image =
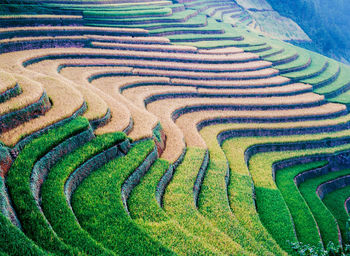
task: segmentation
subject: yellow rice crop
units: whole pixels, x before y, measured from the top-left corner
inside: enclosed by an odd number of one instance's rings
[[[101,90],[126,106],[129,110],[131,114],[134,123],[132,131],[129,135],[132,139],[137,140],[145,138],[149,138],[153,136],[153,130],[158,123],[158,119],[153,115],[145,110],[140,108],[136,106],[119,93],[118,87],[114,85],[120,82],[118,78],[112,77],[104,77],[93,81],[92,84]]]
[[[43,116],[38,117],[20,125],[15,128],[8,131],[0,135],[0,140],[9,146],[14,146],[21,138],[41,129],[45,128],[47,126],[69,117],[81,107],[83,103],[83,98],[79,92],[72,87],[68,87],[63,83],[59,80],[48,77],[36,78],[37,81],[41,82],[53,104],[51,109]]]
[[[16,97],[11,98],[8,100],[2,103],[0,103],[0,115],[4,115],[11,112],[21,109],[36,102],[40,99],[44,92],[43,88],[40,83],[34,81],[26,77],[19,75],[15,75],[14,77],[22,89],[22,93]]]
[[[136,44],[118,43],[114,43],[96,42],[92,42],[92,45],[98,47],[104,47],[121,48],[129,50],[142,50],[146,51],[150,50],[155,51],[175,51],[192,52],[196,52],[197,48],[191,46],[173,45],[147,44]]]
[[[8,90],[16,86],[16,80],[11,73],[10,73],[0,70],[0,94],[3,93]]]
[[[262,88],[240,89],[225,89],[203,88],[198,88],[198,92],[204,94],[208,93],[223,94],[239,94],[243,95],[248,94],[254,94],[258,95],[267,94],[286,93],[299,92],[297,91],[311,90],[312,86],[308,84],[296,83],[294,84],[289,84],[281,86],[266,87]]]

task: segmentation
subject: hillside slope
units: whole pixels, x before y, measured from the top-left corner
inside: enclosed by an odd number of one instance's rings
[[[314,42],[311,44],[302,45],[330,57],[346,62],[350,62],[350,34],[349,30],[350,24],[350,7],[347,1],[343,0],[327,1],[329,0],[314,0],[310,1],[300,0],[288,0],[284,1],[272,0],[268,0],[272,7],[281,14],[294,20],[307,34]]]

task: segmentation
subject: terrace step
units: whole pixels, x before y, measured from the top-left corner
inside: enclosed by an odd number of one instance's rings
[[[12,27],[17,26],[21,27],[26,26],[48,26],[48,25],[52,26],[83,25],[83,17],[79,15],[44,15],[37,14],[33,15],[0,15],[0,27]]]
[[[118,24],[129,25],[140,24],[161,23],[165,23],[184,22],[197,15],[198,15],[198,12],[193,10],[187,10],[178,13],[174,13],[173,15],[166,17],[158,17],[136,18],[116,18],[110,19],[101,17],[101,18],[88,17],[87,15],[84,15],[84,20],[85,20],[87,24],[97,24],[101,25],[106,24]]]
[[[181,53],[183,54],[168,52],[170,53],[160,52],[148,52],[115,50],[87,49],[82,50],[78,53],[73,49],[67,49],[62,52],[56,49],[46,49],[43,53],[39,54],[36,50],[32,51],[32,55],[25,60],[23,60],[23,64],[26,68],[28,66],[44,60],[55,59],[65,59],[70,58],[79,59],[83,57],[85,58],[102,59],[104,58],[109,59],[121,59],[144,60],[163,61],[176,62],[181,61],[185,63],[205,63],[218,64],[238,63],[250,61],[255,61],[259,60],[257,54],[247,53],[224,55],[201,54],[191,53]]]
[[[152,114],[146,111],[143,106],[142,109],[129,101],[116,90],[114,89],[128,82],[122,80],[117,76],[115,77],[102,77],[93,81],[92,80],[92,84],[105,93],[110,95],[116,100],[117,100],[127,107],[130,112],[132,120],[132,129],[129,134],[132,139],[137,140],[153,137],[153,130],[156,126],[159,120]],[[144,81],[142,78],[138,81]],[[132,78],[131,81],[136,80]],[[152,81],[152,79],[149,80]]]
[[[330,84],[336,80],[340,74],[341,70],[341,68],[339,64],[337,62],[333,61],[329,61],[329,64],[327,68],[324,72],[317,76],[316,77],[303,80],[302,81],[302,82],[311,84],[312,86],[313,84],[314,89],[318,89],[318,88],[326,86]]]
[[[282,74],[287,73],[299,71],[306,69],[307,67],[311,65],[312,60],[310,56],[304,55],[299,55],[299,57],[294,61],[286,64],[278,65],[274,65],[274,68],[278,69]]]
[[[147,36],[148,34],[146,30],[140,29],[116,28],[95,28],[83,26],[42,26],[40,27],[20,27],[0,28],[0,39],[7,39],[15,37],[25,37],[48,36],[71,36],[94,35],[99,35],[122,36]]]
[[[60,238],[66,243],[78,248],[88,254],[114,255],[114,253],[105,249],[102,245],[93,240],[88,233],[81,228],[75,217],[70,205],[70,198],[76,189],[83,181],[86,177],[109,161],[124,154],[128,149],[128,145],[122,145],[122,141],[125,140],[125,135],[121,133],[107,134],[99,136],[83,145],[70,154],[65,156],[51,169],[49,174],[42,187],[42,208],[46,218]]]
[[[330,211],[326,207],[322,202],[319,196],[321,197],[319,188],[320,184],[324,183],[330,180],[335,179],[339,177],[344,176],[349,174],[349,170],[342,170],[324,175],[305,182],[300,185],[299,188],[305,199],[308,203],[320,228],[321,235],[323,240],[324,244],[328,244],[329,241],[333,241],[333,243],[338,244],[342,244],[342,239],[341,234],[339,230],[338,224],[336,220]],[[313,198],[312,195],[308,195],[309,191],[313,191],[317,193]]]
[[[211,49],[202,49],[198,50],[199,53],[208,54],[231,54],[242,53],[243,51],[244,50],[236,47],[223,47],[225,48]]]
[[[288,51],[286,52],[281,52],[280,54],[272,55],[274,56],[265,57],[264,60],[269,61],[273,63],[273,65],[278,65],[287,64],[296,60],[297,58],[298,60],[299,54],[295,51]]]
[[[316,86],[315,91],[317,93],[328,95],[329,98],[335,97],[349,90],[349,85],[350,77],[349,70],[348,66],[340,65],[340,69],[339,74],[334,81],[333,81],[329,84],[320,87]]]
[[[238,34],[230,33],[226,33],[222,34],[218,35],[220,36],[213,34],[190,34],[170,35],[166,37],[169,38],[171,42],[179,43],[188,42],[192,42],[211,41],[216,41],[219,36],[220,40],[225,40],[242,41],[243,37]]]
[[[230,236],[235,241],[248,250],[252,248],[259,248],[257,251],[251,250],[258,255],[266,255],[279,254],[280,252],[275,243],[266,242],[269,238],[268,234],[262,230],[248,231],[235,216],[230,205],[229,194],[229,190],[231,173],[228,160],[223,152],[220,148],[217,140],[213,140],[204,136],[202,136],[209,150],[208,161],[208,165],[205,171],[205,175],[202,182],[201,189],[198,199],[198,207],[200,212],[212,223],[223,232]],[[236,235],[235,229],[241,235]],[[200,178],[200,171],[196,179]]]
[[[298,83],[296,84],[291,84],[280,86],[262,88],[246,89],[217,89],[197,88],[198,92],[202,95],[208,94],[224,95],[235,97],[252,97],[256,96],[262,97],[281,96],[296,95],[304,93],[311,92],[313,86],[305,84]]]
[[[0,104],[10,99],[10,98],[18,96],[22,92],[21,88],[18,84],[14,76],[7,72],[1,71],[0,72]]]
[[[237,143],[226,144],[224,144],[225,152],[230,152],[228,159],[232,162],[231,167],[231,174],[233,177],[237,177],[237,180],[231,178],[230,182],[229,193],[236,195],[229,199],[236,215],[240,220],[246,218],[243,216],[253,216],[253,214],[246,211],[249,207],[243,209],[238,206],[242,204],[242,196],[247,197],[251,190],[250,182],[245,183],[247,188],[243,196],[243,191],[239,191],[242,187],[243,173],[246,168],[244,158],[249,159],[249,154],[243,157],[243,152],[251,145],[264,143],[264,141],[277,141],[276,137],[272,137],[268,140],[264,140],[261,138],[247,138],[246,142],[236,138]],[[236,129],[238,131],[242,128],[242,133],[236,133],[232,134],[232,137],[247,136],[252,136],[247,134],[246,125],[239,126],[232,124],[228,125],[218,125],[218,129],[216,130],[211,127],[205,128],[201,131],[203,138],[210,137],[212,142],[219,139],[219,143],[223,140],[228,139],[225,135],[221,140],[219,133],[221,131]],[[283,146],[288,139],[288,136],[279,138],[281,141],[279,145]],[[294,141],[302,140],[306,139],[305,135],[303,136],[294,137]],[[255,136],[265,136],[264,133],[260,133],[261,128],[260,125]],[[324,141],[324,145],[337,145],[336,142],[329,142]],[[322,136],[326,138],[331,134],[333,138],[338,135],[330,133]],[[196,120],[191,120],[191,122],[198,123],[198,119]],[[249,223],[253,222],[253,218],[249,218]],[[239,158],[242,158],[242,165],[240,162]],[[252,230],[256,230],[256,226],[254,226]],[[314,135],[306,137],[313,138]],[[249,178],[248,170],[246,176]],[[341,137],[339,142],[344,140]],[[271,159],[265,156],[264,159]],[[274,132],[272,136],[277,136]],[[210,142],[206,141],[207,146]],[[278,147],[274,150],[280,150]],[[274,148],[272,144],[270,148]],[[281,126],[276,125],[276,128]],[[300,132],[298,128],[297,133]],[[341,144],[347,143],[345,141]],[[289,139],[293,137],[289,136]],[[257,125],[252,125],[257,127]],[[242,209],[244,213],[242,214]],[[271,176],[270,172],[269,176]]]
[[[5,217],[12,222],[12,224],[20,229],[21,229],[21,225],[13,208],[8,192],[8,190],[5,183],[5,179],[8,171],[13,162],[13,159],[11,155],[11,150],[5,146],[1,145],[0,148],[0,154],[1,158],[0,163],[0,214],[1,214]]]
[[[203,25],[205,26],[195,26],[197,27],[189,26],[179,26],[181,25],[173,26],[169,25],[168,27],[164,28],[151,28],[153,29],[147,28],[150,30],[150,34],[153,35],[163,36],[191,34],[222,34],[226,31],[224,29],[220,27],[216,21],[212,19],[207,19],[207,22]]]
[[[286,50],[283,48],[276,48],[274,47],[270,50],[266,51],[257,53],[261,58],[266,58],[274,56],[280,54],[281,54]]]
[[[274,172],[276,173],[276,183],[288,207],[292,217],[298,241],[307,244],[318,246],[322,241],[318,226],[315,219],[303,197],[300,192],[298,188],[299,182],[298,182],[300,175],[303,175],[304,173],[317,168],[321,170],[322,168],[327,167],[328,161],[319,162],[321,161],[315,162],[306,163],[302,165],[295,165],[291,167],[282,168],[274,168]]]
[[[0,250],[6,254],[3,255],[7,255],[6,252],[10,255],[24,255],[29,253],[34,255],[43,256],[48,254],[42,250],[19,229],[15,226],[2,214],[0,214],[0,224],[1,222],[0,228],[2,236],[1,237]]]
[[[22,92],[19,96],[11,98],[7,101],[0,103],[0,123],[1,121],[0,133],[6,132],[28,121],[46,113],[51,108],[51,104],[47,95],[41,84],[35,82],[23,76],[16,76],[16,81],[21,85]]]
[[[193,195],[193,187],[199,170],[203,161],[205,153],[205,149],[195,148],[188,148],[183,161],[177,168],[171,181],[166,190],[163,200],[164,208],[166,212],[171,218],[176,220],[183,228],[188,230],[192,234],[197,235],[201,238],[203,242],[216,248],[222,253],[241,253],[246,254],[248,252],[228,236],[222,232],[203,216],[201,215],[196,207]],[[221,245],[225,242],[225,246]]]
[[[271,170],[269,166],[273,166],[272,171],[276,163],[284,168],[296,163],[305,163],[310,162],[309,158],[304,159],[306,154],[318,157],[322,157],[321,153],[332,154],[341,150],[348,150],[349,146],[347,143],[348,139],[344,140],[346,138],[337,138],[339,144],[335,143],[330,146],[331,145],[322,140],[311,143],[298,144],[297,140],[288,147],[284,148],[283,146],[288,144],[279,144],[283,147],[276,148],[275,149],[271,143],[267,144],[260,149],[254,150],[245,156],[245,157],[249,163],[249,168],[253,177],[255,186],[255,191],[258,205],[258,209],[260,209],[260,216],[263,222],[274,235],[275,238],[283,227],[287,227],[286,223],[289,222],[289,234],[286,230],[282,233],[293,235],[293,230],[291,222],[286,220],[290,218],[286,206],[282,206],[285,208],[283,217],[281,206],[284,204],[282,197],[278,200],[282,203],[277,203],[278,192],[273,183],[271,183],[264,178],[267,174]],[[270,195],[265,193],[264,192],[268,188],[275,190],[275,195],[273,195],[271,190],[270,196],[273,196],[275,204],[271,205],[268,205],[268,198],[264,198]],[[269,213],[276,207],[280,208],[278,217],[274,216],[272,224]],[[310,206],[310,201],[304,196],[308,195],[313,196],[311,191],[303,192],[302,189],[302,184],[299,187],[304,197]],[[252,155],[262,151],[285,151],[282,153],[263,153],[252,156]],[[320,227],[321,233],[322,235],[322,227],[314,211],[313,214]],[[287,164],[279,164],[280,160],[291,159]],[[283,244],[284,248],[288,248],[288,245],[284,244],[286,237],[278,242]],[[329,240],[325,239],[323,235],[322,236],[326,245]],[[273,170],[272,178],[276,176]],[[302,155],[302,159],[296,158]],[[282,220],[279,221],[275,220],[278,218]],[[337,243],[337,238],[333,242]],[[261,139],[260,143],[264,143]],[[279,224],[280,228],[276,228]],[[279,138],[280,141],[283,138]],[[321,158],[322,161],[325,158]],[[264,169],[264,173],[261,171]],[[276,229],[272,229],[273,226]]]
[[[65,68],[84,68],[89,69],[93,67],[100,69],[101,67],[105,67],[103,72],[113,74],[113,73],[117,74],[118,72],[122,75],[132,75],[132,69],[123,69],[126,71],[118,71],[122,69],[115,67],[122,67],[147,68],[151,69],[174,70],[186,71],[209,72],[217,73],[228,72],[238,72],[259,70],[272,67],[269,62],[261,61],[252,61],[239,63],[225,64],[214,64],[196,63],[194,66],[192,63],[180,62],[175,62],[144,60],[132,60],[122,59],[120,60],[116,59],[110,60],[106,59],[76,60],[63,59],[62,61],[58,61],[58,69],[59,71]]]
[[[42,190],[42,186],[50,172],[54,167],[61,159],[75,151],[76,149],[92,140],[95,136],[94,137],[93,131],[90,126],[84,131],[80,132],[80,133],[69,138],[64,141],[57,146],[52,149],[35,163],[31,173],[31,177],[30,188],[36,202],[38,208],[42,211],[42,202],[41,198]]]
[[[100,48],[103,49],[108,49],[129,50],[148,51],[165,52],[169,52],[190,53],[196,53],[197,49],[194,47],[184,46],[168,45],[160,44],[162,45],[153,44],[149,45],[141,44],[136,44],[114,43],[94,42],[94,41],[90,44],[94,47]]]
[[[244,51],[255,53],[265,53],[273,49],[269,44],[263,44],[265,45],[253,46],[244,47]]]
[[[174,13],[172,13],[172,9],[167,6],[161,7],[163,6],[156,7],[150,6],[150,8],[148,9],[138,9],[135,7],[132,9],[123,9],[105,10],[102,12],[94,10],[83,11],[83,15],[84,19],[87,19],[92,20],[96,18],[98,19],[102,17],[104,19],[116,19],[114,20],[123,19],[128,19],[132,18],[137,19],[142,18],[165,17],[170,16]]]
[[[109,20],[104,24],[98,24],[103,22],[102,21],[95,23],[97,24],[91,23],[86,23],[87,26],[94,26],[92,27],[99,26],[111,27],[130,28],[141,28],[149,30],[149,31],[157,29],[178,28],[194,28],[205,27],[207,24],[207,17],[203,15],[198,15],[189,18],[184,22],[175,22],[177,21],[163,22],[161,21],[153,23],[132,24],[123,24],[113,23],[113,20]]]
[[[174,71],[151,69],[133,69],[133,74],[138,75],[159,77],[168,77],[172,79],[174,78],[187,79],[202,80],[206,81],[211,80],[222,80],[226,81],[231,80],[248,80],[261,79],[273,77],[278,75],[280,73],[275,69],[267,68],[262,70],[254,71],[243,71],[235,73],[231,72],[224,73],[202,72],[180,71]]]
[[[69,68],[64,68],[60,70],[60,75],[61,75],[79,85],[91,88],[91,91],[97,95],[107,104],[108,108],[106,115],[99,119],[94,120],[90,121],[93,127],[98,129],[95,130],[95,134],[100,135],[106,133],[121,131],[129,133],[133,126],[131,114],[129,110],[123,103],[119,102],[111,96],[96,88],[91,86],[87,78],[91,75],[87,72],[89,68],[77,68],[79,67],[73,69]],[[98,68],[94,68],[95,72]]]
[[[104,125],[110,120],[111,116],[110,111],[105,101],[88,86],[84,86],[79,83],[76,84],[72,83],[72,84],[82,95],[88,107],[86,111],[83,115],[85,117],[89,120],[94,129]],[[48,76],[56,78],[65,82],[63,78],[57,74],[57,69],[55,63],[49,62],[51,63],[40,62],[29,66],[29,69]],[[66,81],[67,85],[72,81]]]
[[[78,251],[64,244],[52,229],[44,216],[38,207],[37,202],[30,188],[31,176],[31,172],[36,161],[53,147],[69,138],[75,134],[84,131],[89,125],[86,119],[80,118],[72,121],[62,127],[50,130],[49,132],[30,142],[23,150],[16,159],[10,169],[7,176],[7,183],[14,206],[17,212],[25,234],[43,248],[51,252],[54,251],[59,254],[74,255]],[[23,199],[27,203],[23,204]]]
[[[147,174],[142,179],[132,192],[128,200],[128,204],[131,217],[149,233],[153,237],[165,245],[176,244],[171,246],[177,254],[184,255],[189,254],[206,254],[215,255],[219,253],[217,249],[201,242],[199,237],[191,234],[186,230],[181,227],[177,221],[171,219],[159,205],[155,196],[154,196],[158,191],[158,183],[162,176],[171,166],[167,161],[159,159],[154,163]],[[170,229],[173,232],[169,232]]]
[[[66,119],[70,117],[78,112],[85,111],[86,107],[80,93],[73,89],[69,88],[63,83],[56,79],[46,77],[36,80],[44,86],[46,92],[52,103],[51,109],[43,116],[30,120],[6,132],[3,132],[0,136],[1,139],[5,144],[14,146],[20,139],[44,128],[59,121]],[[67,98],[68,92],[71,97]]]
[[[181,79],[175,78],[171,79],[171,83],[175,85],[186,85],[195,86],[203,88],[227,89],[245,89],[260,88],[278,86],[289,84],[290,80],[287,78],[280,76],[276,76],[269,78],[264,79],[248,80],[233,81],[213,80],[205,80],[185,79]]]
[[[18,51],[47,48],[57,48],[64,47],[68,48],[75,47],[80,48],[85,46],[88,44],[88,40],[86,36],[38,36],[36,37],[25,37],[5,39],[0,40],[0,48],[3,54],[4,53]]]
[[[126,201],[130,191],[128,190],[134,186],[132,181],[135,176],[138,176],[139,172],[134,170],[147,170],[158,156],[153,142],[148,140],[143,142],[138,143],[131,148],[126,156],[113,160],[86,178],[73,195],[72,202],[72,206],[78,220],[82,228],[89,232],[94,239],[100,242],[107,248],[112,249],[115,253],[128,254],[147,254],[151,254],[174,255],[171,251],[153,239],[143,230],[138,227],[130,218],[126,211],[127,209]],[[100,199],[102,195],[103,200],[95,200],[91,203],[96,196]],[[86,200],[87,193],[90,199]],[[95,189],[96,184],[100,189]],[[102,228],[105,232],[100,232]],[[93,215],[94,220],[90,219]],[[137,244],[133,243],[136,239]],[[92,215],[86,213],[93,213]]]
[[[162,37],[144,37],[120,36],[116,36],[96,35],[89,35],[86,37],[92,40],[92,41],[101,42],[117,43],[124,44],[134,44],[151,45],[153,44],[166,45],[170,44],[170,40],[166,38]]]
[[[256,138],[256,142],[253,138],[247,138],[245,148],[250,145],[254,145],[257,141],[258,143],[264,146],[258,148],[253,149],[252,151],[245,155],[244,159],[249,159],[251,155],[259,152],[274,151],[279,151],[309,149],[305,151],[295,151],[288,153],[284,152],[283,154],[277,153],[281,159],[289,158],[300,155],[313,154],[325,153],[332,154],[338,150],[345,150],[349,148],[348,141],[349,143],[348,137],[341,137],[341,134],[338,135],[330,133],[325,135],[319,134],[321,136],[316,136],[317,138],[322,140],[310,142],[306,141],[305,143],[299,145],[298,139],[299,140],[302,138],[302,140],[315,139],[315,136],[310,136],[303,137],[298,136],[293,138],[294,144],[290,144],[287,148],[287,141],[292,139],[292,137],[281,137],[277,139],[271,137],[270,139],[264,140]],[[266,164],[271,166],[271,165],[279,160],[275,156],[267,155],[260,155],[261,159],[269,159],[270,163]],[[277,141],[279,140],[278,147],[274,147],[271,143],[272,140]],[[232,143],[228,146],[231,148],[239,145],[237,144]],[[244,140],[238,143],[243,146],[245,144]],[[257,182],[257,175],[255,179],[253,174],[254,181]],[[263,168],[265,167],[259,164],[259,168]],[[319,148],[323,146],[323,149],[313,149],[315,148]],[[333,138],[326,137],[331,135]],[[284,164],[282,168],[286,167]],[[267,141],[268,144],[264,145]],[[310,191],[307,193],[312,194]],[[239,149],[240,151],[244,149]],[[264,180],[265,184],[267,184]],[[331,147],[333,148],[326,148]],[[263,177],[264,175],[260,176]]]
[[[283,74],[285,76],[293,80],[294,81],[299,81],[310,78],[315,77],[324,72],[327,68],[329,64],[327,61],[319,63],[320,62],[311,62],[311,66],[310,64],[307,68],[300,71],[290,72]]]
[[[322,200],[323,202],[331,212],[336,219],[340,229],[342,235],[342,239],[343,243],[349,243],[348,239],[349,239],[346,233],[346,224],[349,217],[348,209],[349,195],[349,186],[345,186],[341,188],[339,186],[335,191],[331,192],[325,196]]]

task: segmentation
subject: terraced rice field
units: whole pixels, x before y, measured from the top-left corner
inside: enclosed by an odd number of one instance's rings
[[[14,0],[0,6],[0,255],[293,255],[292,243],[301,243],[326,249],[330,242],[339,247],[349,244],[350,174],[350,114],[347,107],[350,102],[350,67],[310,51],[248,31],[244,26],[252,23],[236,2],[227,0],[179,1],[102,1],[26,0],[22,5]]]

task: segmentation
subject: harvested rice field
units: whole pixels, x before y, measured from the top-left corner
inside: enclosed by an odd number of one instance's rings
[[[145,0],[81,1],[51,0],[6,0],[0,4],[0,255],[232,255],[314,255],[349,255],[350,197],[350,78],[348,65],[303,48],[261,34],[253,17],[241,4],[266,6],[265,1],[203,0],[169,1]]]

